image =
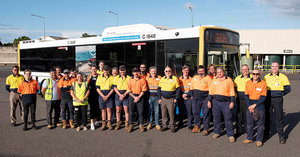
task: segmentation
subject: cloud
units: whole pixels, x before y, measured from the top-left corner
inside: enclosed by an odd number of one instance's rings
[[[275,12],[283,15],[295,17],[300,17],[300,0],[254,0],[257,2],[265,5],[268,6],[272,7]]]

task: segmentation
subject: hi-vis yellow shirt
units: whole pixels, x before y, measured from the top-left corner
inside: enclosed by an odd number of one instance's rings
[[[117,75],[116,77],[115,75],[114,82],[114,87],[115,87],[120,91],[125,90],[126,92],[127,88],[127,83],[128,81],[131,77],[127,75],[126,75],[124,79],[123,79],[121,75]]]
[[[13,74],[9,75],[6,79],[6,88],[10,93],[10,91],[17,92],[19,83],[23,81],[24,80],[24,76],[19,74],[20,75],[16,75],[16,76]]]
[[[247,81],[251,80],[252,76],[252,75],[249,74],[247,77],[245,77],[241,74],[242,75],[237,76],[234,81],[234,86],[236,87],[238,92],[245,92],[245,86]]]
[[[99,75],[96,81],[96,87],[100,89],[101,91],[106,90],[111,90],[114,82],[114,77],[110,75],[109,74],[107,78],[103,76],[105,75],[103,74],[101,75]]]
[[[104,73],[103,70],[97,70],[97,72],[100,76],[101,75]]]
[[[170,75],[172,76],[168,79],[166,76],[162,77],[160,81],[159,82],[158,94],[159,98],[162,96],[168,99],[172,97],[176,97],[174,98],[177,99],[180,97],[180,88],[179,81],[177,77]]]
[[[271,96],[274,97],[283,96],[290,92],[291,90],[290,83],[286,75],[285,75],[281,73],[277,73],[276,75],[272,75],[272,73],[268,73],[270,74],[265,75],[263,80],[266,81],[267,85],[267,88],[270,93],[271,91]]]

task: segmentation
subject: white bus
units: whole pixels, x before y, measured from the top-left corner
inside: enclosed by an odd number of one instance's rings
[[[147,24],[137,24],[115,27],[105,28],[101,36],[93,37],[47,41],[39,40],[35,40],[21,41],[18,50],[19,62],[20,70],[31,69],[33,77],[40,82],[49,76],[49,71],[51,67],[58,66],[62,67],[62,70],[74,68],[84,72],[88,71],[89,65],[96,61],[102,60],[111,67],[123,65],[127,66],[129,73],[132,67],[137,66],[143,63],[148,67],[153,66],[158,66],[158,73],[162,73],[165,66],[168,65],[176,68],[177,73],[180,73],[182,65],[187,65],[194,71],[198,65],[202,65],[206,66],[210,64],[214,64],[218,66],[223,66],[226,71],[227,75],[234,78],[240,73],[239,52],[239,35],[237,32],[227,29],[214,26],[199,26],[190,28],[176,29],[169,28]]]

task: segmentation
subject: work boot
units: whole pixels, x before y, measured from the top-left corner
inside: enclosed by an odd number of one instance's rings
[[[106,122],[104,121],[102,121],[102,128],[101,126],[100,130],[103,131],[106,129]]]
[[[80,126],[76,128],[76,131],[80,131],[81,130]]]
[[[253,140],[251,140],[245,139],[243,142],[243,144],[248,144],[253,143]]]
[[[113,129],[110,119],[107,124],[107,125],[109,129],[109,130],[113,130]]]
[[[220,137],[220,134],[214,134],[213,137],[213,139],[216,139]]]
[[[59,123],[58,123],[54,125],[56,126],[54,127],[59,127],[63,125]]]
[[[71,128],[75,128],[74,122],[73,119],[71,120],[69,120],[70,126]]]
[[[62,120],[63,126],[62,124],[62,129],[66,129],[67,127],[67,126],[66,122],[67,124],[66,120]]]
[[[156,129],[160,131],[161,129],[160,125],[156,125]]]
[[[192,133],[200,133],[200,129],[196,124],[192,130]]]
[[[204,130],[203,132],[203,136],[207,136],[208,134],[208,130]]]
[[[235,139],[232,135],[231,137],[230,135],[229,140],[231,143],[235,142]]]
[[[27,125],[26,123],[23,128],[23,131],[27,131],[28,130]]]
[[[148,123],[147,130],[150,130],[152,126],[153,125],[149,124]]]
[[[176,131],[176,129],[173,125],[170,129],[171,133],[175,133]]]
[[[139,126],[140,132],[144,132],[144,128],[143,124],[140,124]]]
[[[117,124],[115,128],[115,130],[119,130],[120,127],[122,122],[120,121],[118,122],[117,123]]]
[[[48,129],[52,129],[52,125],[48,125],[47,127]]]
[[[256,144],[257,147],[261,147],[263,143],[261,141],[257,141]]]
[[[128,132],[130,133],[132,131],[133,127],[132,123],[131,125],[128,126]]]
[[[125,121],[125,129],[128,130],[129,128],[129,122],[127,121]]]

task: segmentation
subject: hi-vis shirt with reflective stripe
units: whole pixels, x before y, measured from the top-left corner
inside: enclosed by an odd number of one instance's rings
[[[237,76],[234,81],[234,84],[237,89],[238,92],[245,92],[245,88],[246,82],[250,80],[252,77],[253,76],[249,74],[247,77],[245,77],[242,75]]]
[[[46,90],[45,93],[45,100],[51,101],[53,96],[53,87],[52,83],[51,78],[49,78],[46,80],[48,85]]]
[[[278,97],[283,96],[290,92],[291,90],[290,83],[286,75],[285,75],[281,73],[277,73],[275,76],[270,73],[266,75],[265,75],[263,80],[266,81],[267,85],[268,92],[270,92],[269,95],[270,93],[272,97]]]
[[[124,91],[125,90],[126,92],[127,88],[127,84],[129,80],[131,77],[127,75],[126,74],[124,80],[123,77],[120,75],[116,75],[118,76],[115,76],[113,85],[120,91]]]
[[[24,80],[24,76],[19,74],[19,75],[16,76],[12,74],[10,75],[6,78],[6,90],[10,92],[13,91],[13,92],[17,92],[19,83],[23,81]]]
[[[183,78],[183,76],[181,76],[180,78],[179,76],[179,81],[181,92],[187,94],[190,90],[191,83],[192,79],[190,76],[187,76],[187,79]]]
[[[82,84],[80,87],[77,81],[72,84],[72,88],[74,92],[74,95],[80,100],[84,99],[84,98],[86,94],[88,89],[87,82],[82,82]],[[78,100],[73,99],[73,106],[83,106],[88,105],[88,101],[86,98],[83,103],[76,101]]]
[[[96,81],[96,87],[100,89],[102,91],[104,91],[111,90],[114,82],[114,77],[110,75],[109,74],[107,78],[103,76],[105,75],[103,74],[101,75],[99,75]]]
[[[160,79],[161,81],[161,76],[159,75],[155,76],[157,77],[152,77],[151,75],[147,77],[146,78],[147,83],[148,87],[148,88],[150,95],[154,96],[157,95],[157,92]]]

